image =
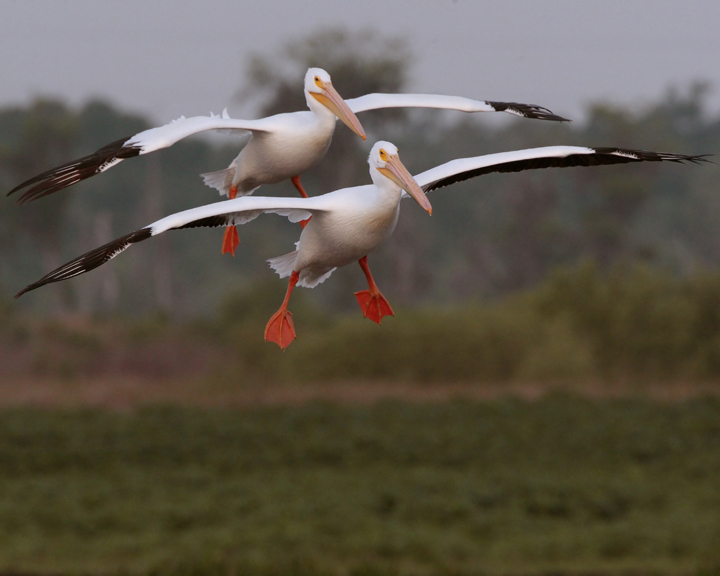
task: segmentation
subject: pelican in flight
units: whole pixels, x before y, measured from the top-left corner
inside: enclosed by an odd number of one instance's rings
[[[211,227],[246,224],[264,213],[280,214],[295,223],[313,217],[301,233],[296,250],[268,261],[281,278],[289,276],[288,290],[281,306],[266,325],[265,339],[276,343],[284,350],[295,338],[295,331],[288,303],[295,285],[311,288],[326,280],[336,268],[358,261],[367,277],[368,289],[355,293],[364,316],[379,324],[384,316],[393,315],[392,309],[376,285],[367,264],[367,255],[392,234],[398,220],[401,197],[410,196],[431,215],[432,209],[425,193],[457,182],[492,172],[509,172],[552,167],[588,166],[652,161],[687,162],[704,162],[706,157],[612,148],[591,148],[568,146],[545,147],[453,160],[412,177],[400,161],[397,148],[389,142],[380,141],[373,146],[368,159],[373,184],[343,189],[311,198],[256,197],[237,198],[176,213],[91,251],[62,266],[20,291],[16,297],[47,284],[68,279],[97,268],[134,244],[170,230],[199,227]]]
[[[456,110],[467,112],[504,112],[523,117],[547,120],[568,121],[543,107],[518,103],[479,101],[461,97],[417,94],[387,94],[375,93],[344,101],[333,87],[329,73],[319,68],[310,68],[305,75],[304,91],[309,111],[280,114],[257,120],[231,119],[228,114],[182,118],[163,126],[143,131],[129,138],[121,138],[89,155],[44,172],[16,186],[8,195],[28,187],[17,201],[22,204],[56,192],[105,171],[126,159],[169,147],[187,137],[207,130],[246,131],[251,133],[251,139],[227,169],[203,174],[204,182],[230,198],[252,194],[260,185],[277,183],[289,178],[302,197],[307,197],[298,176],[322,159],[330,145],[336,122],[338,118],[363,139],[367,137],[355,114],[370,110],[386,108],[417,107]],[[233,253],[239,243],[236,227],[230,225],[224,235],[222,253]]]

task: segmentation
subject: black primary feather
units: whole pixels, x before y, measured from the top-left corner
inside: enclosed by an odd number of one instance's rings
[[[68,279],[92,270],[100,266],[124,251],[132,244],[146,240],[152,236],[151,228],[142,229],[120,237],[69,262],[49,273],[36,282],[29,285],[15,295],[16,299],[28,292],[48,284]]]
[[[564,122],[570,122],[570,120],[555,114],[547,108],[541,106],[535,105],[512,102],[500,102],[486,101],[495,111],[500,112],[506,111],[525,118],[546,120]]]
[[[233,224],[233,214],[223,214],[219,215],[202,218],[172,229],[180,229],[204,227],[221,227],[231,225]]]
[[[615,148],[592,148],[596,153],[592,154],[572,154],[562,157],[552,157],[525,159],[483,167],[449,176],[428,184],[422,187],[426,193],[452,184],[490,173],[501,173],[518,172],[526,170],[541,169],[555,167],[576,167],[620,164],[638,162],[652,162],[665,161],[682,163],[687,162],[697,163],[708,162],[705,155],[687,155]]]
[[[123,145],[132,137],[126,137],[101,148],[94,153],[44,172],[18,185],[7,194],[7,197],[22,189],[32,185],[32,187],[24,192],[17,201],[18,204],[23,204],[53,193],[75,184],[105,170],[115,164],[125,159],[137,156],[141,153],[141,147]]]
[[[147,227],[120,237],[67,263],[46,275],[38,281],[28,286],[16,294],[15,298],[18,298],[27,292],[37,289],[47,284],[66,280],[85,273],[99,267],[127,249],[132,244],[146,240],[152,236],[152,227]],[[202,227],[220,227],[232,224],[234,214],[224,214],[202,218],[169,230]]]

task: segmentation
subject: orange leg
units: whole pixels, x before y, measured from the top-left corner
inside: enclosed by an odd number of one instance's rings
[[[272,316],[267,325],[265,331],[265,341],[271,341],[277,343],[283,351],[296,337],[294,326],[292,319],[292,315],[287,309],[290,296],[295,286],[299,279],[299,272],[293,271],[290,277],[285,298],[279,310]]]
[[[297,190],[303,198],[308,198],[308,194],[305,191],[300,181],[300,177],[299,176],[295,176],[291,178],[291,181],[296,188]]]
[[[222,254],[230,253],[234,258],[235,251],[240,242],[236,226],[227,226],[224,234],[222,248]],[[236,186],[232,185],[227,192],[230,199],[234,199],[237,195],[238,190]]]
[[[295,176],[291,178],[291,181],[298,191],[303,198],[308,198],[308,194],[305,191],[300,181],[300,176]],[[299,222],[303,229],[304,229],[307,224],[310,220],[309,218]]]
[[[367,255],[358,261],[368,281],[369,289],[357,292],[355,294],[364,316],[380,325],[381,321],[384,316],[394,316],[393,310],[376,285],[369,269],[367,262]]]
[[[235,251],[240,242],[239,237],[236,226],[227,226],[224,234],[222,248],[222,254],[230,253],[234,258]]]

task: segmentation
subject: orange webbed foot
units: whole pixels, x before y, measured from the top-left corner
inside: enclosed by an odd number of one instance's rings
[[[380,292],[372,292],[369,290],[365,290],[354,293],[355,294],[364,316],[380,325],[383,317],[388,316],[394,316],[393,310],[388,302]]]
[[[272,316],[267,325],[265,331],[265,341],[270,341],[276,343],[283,351],[296,337],[294,326],[291,313],[285,309],[281,309]]]
[[[312,217],[311,215],[311,217],[304,220],[299,221],[299,223],[303,229],[305,228],[310,221]]]
[[[234,258],[235,251],[238,246],[240,242],[239,237],[236,226],[227,226],[225,230],[222,247],[222,254],[230,253]]]

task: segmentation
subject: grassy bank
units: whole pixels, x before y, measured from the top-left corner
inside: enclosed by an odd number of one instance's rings
[[[590,263],[575,268],[558,271],[536,288],[499,301],[442,309],[396,310],[397,318],[386,318],[381,329],[356,315],[340,319],[324,319],[314,310],[299,306],[294,320],[299,336],[281,357],[258,337],[281,297],[279,293],[269,304],[267,295],[248,290],[227,303],[219,325],[233,342],[241,342],[232,355],[245,372],[275,379],[312,381],[356,378],[435,382],[460,381],[483,382],[552,381],[720,381],[720,275],[701,274],[681,279],[658,270],[641,267],[628,267],[605,271]]]
[[[421,405],[390,402],[360,408],[327,404],[231,411],[166,408],[133,412],[12,410],[0,411],[0,567],[6,571],[52,573],[219,574],[452,574],[569,572],[675,574],[716,573],[720,562],[720,403],[716,398],[667,405],[637,400],[590,401],[556,395],[534,403],[506,400],[483,403],[464,401]]]
[[[292,309],[299,338],[284,352],[263,340],[264,326],[282,299],[285,287],[279,282],[251,286],[228,297],[214,319],[174,321],[162,316],[139,319],[96,319],[85,317],[34,320],[17,315],[11,305],[0,307],[0,381],[24,379],[133,378],[151,382],[201,379],[234,385],[261,382],[309,383],[360,380],[364,381],[505,383],[512,382],[560,382],[605,383],[682,382],[707,383],[720,381],[720,274],[681,278],[637,266],[604,272],[590,264],[555,273],[536,289],[494,302],[473,302],[447,309],[396,309],[396,318],[386,318],[381,328],[362,318],[358,309],[348,315],[330,315],[314,304],[305,290],[293,296]]]

